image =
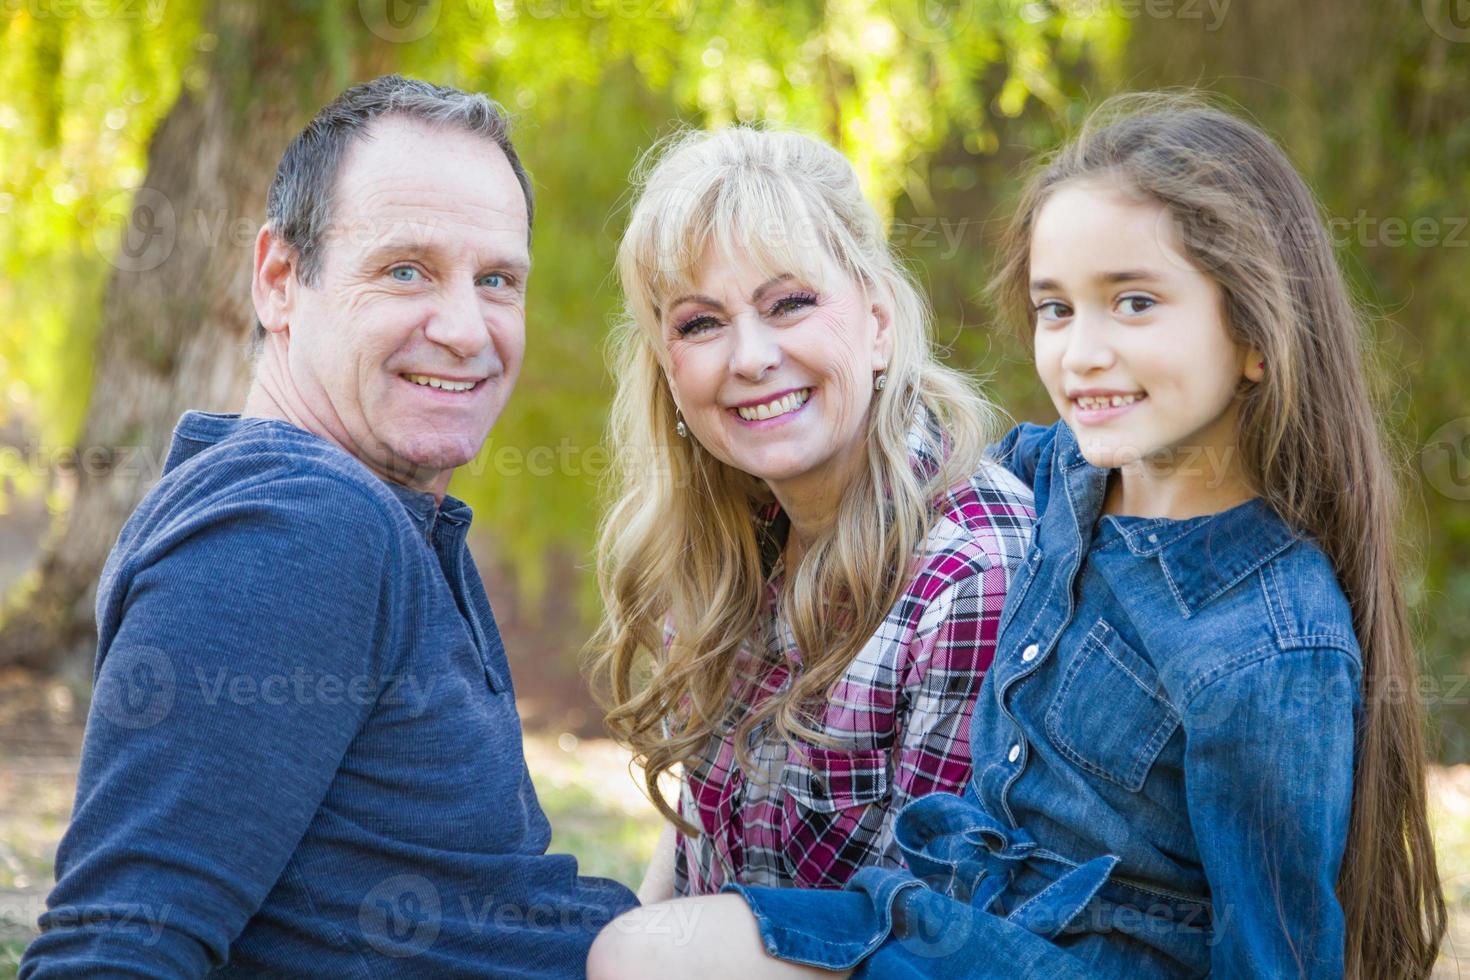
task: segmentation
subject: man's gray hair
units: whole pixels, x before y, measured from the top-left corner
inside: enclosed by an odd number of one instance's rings
[[[347,150],[378,118],[391,115],[410,118],[484,137],[497,145],[504,153],[524,193],[528,220],[528,242],[534,208],[531,181],[510,139],[508,116],[498,103],[484,95],[391,74],[349,88],[319,112],[289,144],[279,164],[267,197],[267,225],[297,254],[296,274],[305,285],[314,285],[321,271],[323,240],[331,224],[332,192]],[[251,357],[259,353],[266,331],[257,320],[252,338]]]

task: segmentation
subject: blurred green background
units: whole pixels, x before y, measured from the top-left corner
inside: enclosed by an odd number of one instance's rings
[[[1470,758],[1470,402],[1462,379],[1470,362],[1470,24],[1462,0],[1050,0],[790,0],[786,2],[633,0],[5,0],[0,6],[0,682],[25,676],[48,692],[10,728],[0,711],[0,800],[26,753],[25,725],[76,726],[83,715],[92,651],[90,589],[118,526],[158,471],[173,422],[184,408],[236,411],[245,386],[250,248],[276,158],[310,113],[347,84],[391,70],[491,93],[516,115],[515,137],[539,194],[526,360],[519,389],[481,456],[451,486],[477,510],[475,548],[501,615],[531,730],[595,737],[599,722],[577,678],[577,654],[598,611],[590,573],[609,386],[603,341],[618,299],[610,267],[628,204],[627,176],[642,151],[675,127],[764,120],[800,127],[830,140],[848,155],[937,308],[939,340],[953,362],[987,377],[992,397],[1018,419],[1052,419],[1022,339],[982,301],[994,241],[1031,158],[1056,144],[1095,102],[1116,91],[1192,85],[1223,96],[1275,135],[1315,189],[1355,293],[1370,313],[1382,408],[1404,469],[1406,576],[1420,640],[1436,756],[1450,765]],[[604,790],[558,789],[551,810],[574,814]],[[73,741],[63,733],[35,758],[61,759]],[[630,876],[646,842],[638,834],[619,867]]]
[[[0,507],[25,512],[26,500],[44,500],[52,560],[33,567],[11,555],[0,661],[50,665],[89,657],[86,580],[167,447],[168,431],[182,406],[232,411],[243,388],[249,249],[275,158],[309,113],[348,83],[391,69],[491,93],[517,114],[517,138],[540,195],[526,365],[518,393],[481,456],[452,487],[476,507],[486,561],[532,633],[569,675],[596,603],[589,574],[609,385],[602,344],[616,298],[610,263],[627,204],[626,176],[641,151],[675,126],[766,120],[807,128],[847,152],[938,309],[939,338],[956,362],[989,377],[992,396],[1018,418],[1049,418],[1023,342],[982,303],[992,240],[1031,157],[1056,143],[1096,100],[1118,90],[1193,85],[1225,96],[1275,134],[1315,188],[1358,296],[1372,313],[1384,408],[1405,468],[1409,590],[1428,667],[1425,688],[1445,761],[1470,757],[1470,693],[1464,661],[1470,629],[1470,402],[1463,393],[1470,286],[1470,27],[1455,0],[1252,2],[1241,0],[799,0],[777,3],[646,0],[295,0],[269,5],[226,0],[6,0],[0,40],[0,406]],[[95,464],[123,446],[133,484]],[[107,494],[117,500],[106,514],[75,505]],[[169,252],[147,251],[161,226]]]

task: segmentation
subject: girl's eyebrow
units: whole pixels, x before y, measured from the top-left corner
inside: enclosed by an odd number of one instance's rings
[[[1103,273],[1095,277],[1096,281],[1105,284],[1117,284],[1131,282],[1156,282],[1161,278],[1151,270],[1125,270]]]
[[[1162,278],[1151,270],[1137,269],[1130,269],[1099,273],[1093,277],[1094,282],[1103,285],[1112,285],[1135,282],[1158,282]],[[1049,278],[1033,279],[1030,285],[1031,291],[1036,292],[1058,291],[1062,288],[1057,280]]]

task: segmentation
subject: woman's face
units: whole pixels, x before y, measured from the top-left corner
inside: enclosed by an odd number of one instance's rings
[[[1102,468],[1119,468],[1141,460],[1166,471],[1187,462],[1208,467],[1228,467],[1237,445],[1236,395],[1242,378],[1260,379],[1259,354],[1238,346],[1228,334],[1221,287],[1186,258],[1172,220],[1162,205],[1131,199],[1110,183],[1082,182],[1059,188],[1037,214],[1030,251],[1031,297],[1036,310],[1034,345],[1037,370],[1063,420],[1071,427],[1088,462]]]
[[[710,251],[700,263],[690,292],[666,303],[660,326],[667,346],[669,383],[692,438],[720,461],[767,482],[784,503],[785,493],[818,490],[824,482],[842,480],[863,452],[875,375],[887,367],[891,349],[889,314],[824,254],[819,283],[794,274],[770,274]],[[840,493],[841,482],[828,484]]]

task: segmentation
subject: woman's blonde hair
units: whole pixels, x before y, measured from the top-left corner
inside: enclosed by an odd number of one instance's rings
[[[867,417],[865,466],[844,488],[832,523],[786,575],[779,602],[802,656],[802,669],[788,688],[741,718],[735,745],[743,766],[749,763],[745,734],[767,719],[780,738],[826,743],[814,726],[814,712],[904,591],[933,520],[935,499],[977,470],[994,431],[994,410],[965,375],[938,363],[932,350],[930,309],[893,252],[845,157],[819,140],[795,132],[739,127],[675,134],[651,150],[633,180],[637,197],[617,256],[626,309],[611,338],[616,389],[609,427],[615,498],[602,523],[598,554],[605,618],[592,644],[594,674],[608,708],[607,725],[643,765],[649,797],[668,818],[694,834],[659,792],[659,776],[693,760],[740,709],[736,663],[742,644],[757,642],[773,548],[760,515],[773,499],[765,483],[716,459],[694,439],[676,436],[676,408],[667,379],[665,306],[670,298],[691,291],[704,259],[746,262],[771,275],[790,274],[817,284],[832,263],[889,313],[893,340],[885,390],[874,393]]]
[[[1261,130],[1191,94],[1143,93],[1117,97],[1097,108],[1076,138],[1040,167],[1027,184],[1002,246],[994,290],[1017,320],[1034,328],[1035,312],[1029,294],[1031,233],[1039,211],[1059,187],[1076,181],[1105,180],[1160,204],[1172,217],[1191,260],[1221,286],[1229,325],[1237,344],[1263,352],[1267,373],[1239,398],[1240,455],[1253,489],[1293,528],[1314,540],[1330,558],[1351,608],[1363,659],[1361,719],[1349,837],[1337,887],[1346,920],[1348,977],[1421,977],[1430,974],[1447,923],[1426,809],[1425,719],[1417,695],[1417,666],[1396,558],[1398,511],[1395,474],[1366,378],[1362,353],[1367,327],[1350,298],[1313,195],[1282,152]]]

